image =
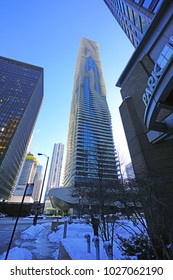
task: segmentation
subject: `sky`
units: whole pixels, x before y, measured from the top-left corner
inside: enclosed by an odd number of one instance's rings
[[[105,4],[103,0],[68,0],[64,1],[58,0],[1,0],[1,15],[0,19],[1,33],[0,52],[2,56],[17,60],[44,68],[44,97],[42,105],[34,130],[29,150],[37,157],[40,163],[45,167],[46,162],[46,158],[42,156],[38,158],[37,153],[43,153],[51,158],[53,150],[54,143],[62,143],[65,145],[64,162],[66,157],[66,147],[71,103],[76,62],[81,40],[84,37],[97,42],[99,46],[99,50],[101,61],[103,74],[107,92],[107,100],[112,118],[112,123],[115,146],[123,164],[127,164],[131,161],[129,155],[119,111],[119,107],[122,101],[120,91],[115,85],[133,52],[134,48],[118,24]]]

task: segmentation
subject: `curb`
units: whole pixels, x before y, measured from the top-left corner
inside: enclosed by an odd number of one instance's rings
[[[66,250],[62,244],[61,240],[59,243],[59,249],[58,260],[71,260],[71,258]]]

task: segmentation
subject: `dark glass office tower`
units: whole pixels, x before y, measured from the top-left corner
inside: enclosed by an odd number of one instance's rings
[[[26,152],[27,148],[41,104],[43,96],[43,68],[38,67],[17,61],[2,57],[0,57],[0,199],[7,199],[11,195],[21,164]]]
[[[80,47],[78,55],[74,80],[74,84],[70,116],[69,128],[67,146],[67,153],[64,177],[64,186],[67,187],[67,186],[71,187],[79,183],[97,180],[101,176],[103,180],[114,180],[118,178],[119,163],[116,154],[113,140],[111,118],[106,98],[106,91],[101,66],[97,43],[93,41],[83,38]]]
[[[159,9],[163,1],[164,0],[103,0],[119,24],[128,37],[135,48],[137,47],[151,22],[153,18]]]

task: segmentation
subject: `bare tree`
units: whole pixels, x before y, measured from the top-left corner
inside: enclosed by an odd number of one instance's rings
[[[173,195],[173,191],[171,187],[173,180],[172,176],[161,176],[157,177],[151,176],[146,176],[144,179],[136,181],[137,180],[131,180],[127,182],[127,187],[123,189],[125,189],[124,197],[121,198],[124,202],[124,213],[128,218],[132,219],[132,217],[136,219],[137,223],[139,223],[145,231],[151,242],[154,255],[156,259],[173,259],[173,253],[172,249],[173,245],[173,221],[172,217],[173,205],[172,199]]]
[[[115,162],[115,169],[111,175],[111,170],[112,166],[110,166],[110,176],[107,178],[105,175],[105,161],[109,160],[106,146],[97,145],[96,150],[92,151],[88,151],[87,156],[89,168],[94,177],[86,180],[75,185],[73,195],[77,197],[81,197],[83,204],[88,204],[90,209],[90,214],[97,214],[100,219],[99,230],[101,238],[105,244],[109,242],[111,249],[111,253],[112,255],[113,247],[114,233],[115,223],[117,218],[116,215],[107,215],[110,214],[115,214],[119,207],[119,193],[121,189],[120,187],[122,180],[119,175],[115,176],[116,171],[119,167],[119,161]],[[107,246],[104,248],[108,248]]]

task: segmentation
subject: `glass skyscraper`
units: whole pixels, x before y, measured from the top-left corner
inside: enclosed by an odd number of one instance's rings
[[[97,42],[82,38],[77,60],[72,98],[68,136],[67,147],[67,153],[64,177],[64,187],[72,187],[76,184],[100,179],[105,180],[114,180],[118,178],[119,164],[114,145],[112,130],[111,118],[106,98],[106,90],[103,77]]]
[[[38,67],[17,61],[8,58],[0,57],[0,199],[8,199],[12,192],[22,161],[25,157],[27,148],[41,104],[43,96],[43,68]]]
[[[47,193],[51,188],[60,187],[60,183],[61,173],[63,157],[64,149],[64,145],[61,143],[55,143],[54,145],[51,162],[49,174],[47,186]]]
[[[135,48],[138,46],[141,40],[152,20],[155,15],[160,7],[163,1],[164,0],[103,0],[119,24],[128,37]]]

